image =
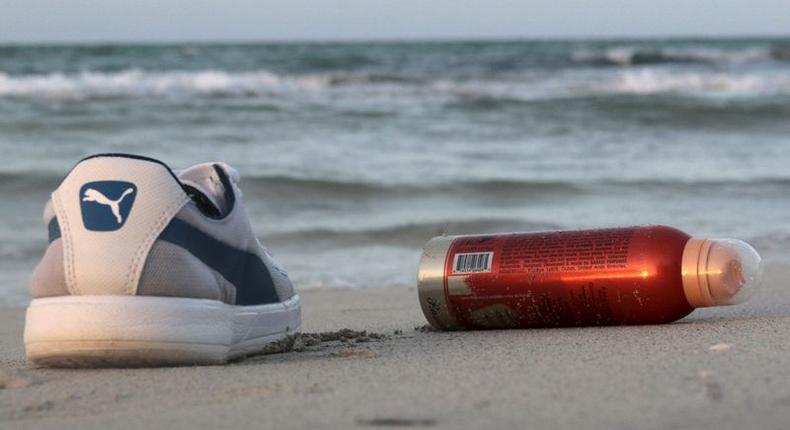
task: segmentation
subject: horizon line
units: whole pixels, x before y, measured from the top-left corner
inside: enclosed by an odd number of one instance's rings
[[[605,35],[585,36],[581,35],[559,36],[447,36],[425,37],[353,37],[319,38],[308,37],[302,38],[216,38],[194,39],[164,39],[92,40],[88,39],[76,40],[18,40],[0,41],[0,46],[62,46],[66,45],[87,46],[103,46],[112,45],[116,46],[147,45],[156,46],[190,44],[209,45],[258,44],[362,44],[370,43],[377,44],[443,43],[506,42],[557,42],[590,41],[594,42],[617,41],[697,40],[734,40],[779,39],[790,38],[790,33],[782,34],[778,33],[702,34],[686,34],[660,35]]]

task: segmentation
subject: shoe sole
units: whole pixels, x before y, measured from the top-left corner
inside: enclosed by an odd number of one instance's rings
[[[129,367],[222,364],[231,359],[261,352],[268,346],[299,332],[301,316],[299,295],[295,295],[286,302],[253,306],[235,306],[212,300],[133,296],[74,296],[34,299],[27,310],[24,338],[27,358],[35,364],[51,367]]]

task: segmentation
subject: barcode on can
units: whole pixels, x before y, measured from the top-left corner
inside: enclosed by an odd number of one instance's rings
[[[452,274],[477,273],[490,272],[492,267],[493,252],[481,252],[479,253],[460,253],[455,255],[453,263]]]

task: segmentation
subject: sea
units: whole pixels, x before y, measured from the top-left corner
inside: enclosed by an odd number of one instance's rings
[[[161,44],[147,45],[0,45],[0,304],[22,305],[28,301],[27,278],[46,247],[47,231],[40,218],[44,204],[65,173],[82,157],[101,152],[125,152],[157,158],[178,169],[204,161],[223,160],[240,170],[242,190],[259,237],[290,272],[298,289],[414,287],[421,246],[434,235],[588,228],[663,223],[697,236],[741,238],[750,242],[770,261],[790,261],[790,39],[743,39],[471,40],[410,42]]]

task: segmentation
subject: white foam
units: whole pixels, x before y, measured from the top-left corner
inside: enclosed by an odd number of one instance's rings
[[[644,57],[652,57],[655,62],[677,63],[692,62],[725,63],[734,64],[765,60],[771,60],[771,54],[768,49],[760,48],[749,48],[738,50],[724,50],[701,46],[675,47],[667,47],[659,49],[652,49],[648,47],[618,46],[601,51],[585,50],[577,51],[572,54],[572,60],[580,62],[592,62],[601,61],[615,65],[627,66],[637,63],[640,55]]]
[[[756,61],[771,59],[771,54],[768,49],[758,48],[753,48],[740,50],[730,51],[723,50],[706,47],[697,47],[695,48],[666,48],[663,52],[668,57],[683,60],[701,60],[709,62],[732,63],[746,63]]]
[[[71,74],[10,75],[0,72],[0,97],[14,97],[49,100],[82,100],[129,97],[156,97],[160,98],[201,96],[262,97],[281,95],[292,95],[341,93],[350,97],[365,98],[373,96],[417,98],[424,100],[434,97],[480,96],[498,99],[541,100],[546,99],[614,94],[637,94],[680,93],[696,96],[760,96],[766,94],[790,94],[790,76],[783,73],[692,71],[658,68],[640,68],[588,70],[573,70],[542,74],[533,73],[515,77],[501,78],[413,80],[381,80],[372,75],[344,72],[295,75],[279,75],[264,70],[245,72],[233,72],[214,70],[150,72],[134,69],[110,73],[100,72],[86,72]]]
[[[132,69],[113,73],[87,72],[71,74],[54,73],[50,74],[11,76],[0,72],[0,96],[37,97],[51,99],[73,99],[150,96],[203,95],[227,95],[231,96],[260,95],[291,90],[306,90],[322,88],[330,82],[328,76],[308,75],[292,78],[279,76],[267,71],[261,71],[234,73],[215,70],[150,72]]]
[[[650,69],[632,70],[620,73],[608,81],[603,82],[598,89],[602,92],[608,92],[630,94],[683,93],[694,95],[725,95],[734,96],[761,95],[768,92],[783,93],[790,92],[790,76],[780,76],[747,74],[662,71]]]

